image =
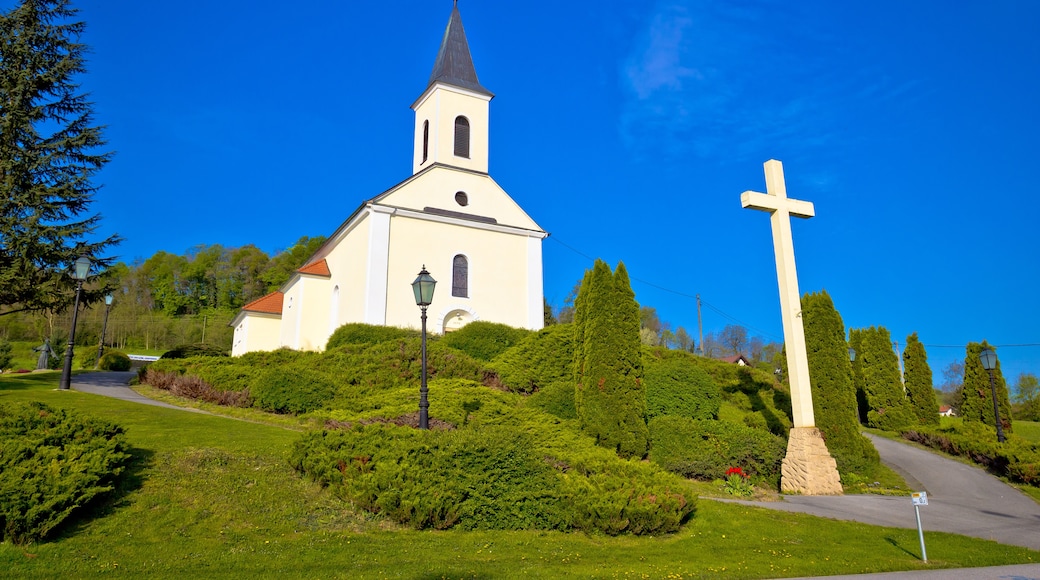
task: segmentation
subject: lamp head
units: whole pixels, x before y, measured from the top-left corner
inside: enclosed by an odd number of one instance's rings
[[[112,303],[114,298],[112,294],[107,294],[104,299],[106,306],[110,306]]]
[[[436,282],[430,275],[424,265],[412,285],[415,300],[417,305],[423,307],[430,305],[432,303]]]
[[[856,357],[856,352],[854,348],[849,348],[848,351],[849,358],[850,362],[854,362]]]
[[[990,371],[995,370],[997,362],[996,352],[989,348],[986,349],[982,350],[979,356],[983,367],[985,370]]]
[[[89,257],[85,255],[82,255],[76,259],[73,265],[73,269],[72,276],[74,280],[81,281],[87,278],[92,263]]]

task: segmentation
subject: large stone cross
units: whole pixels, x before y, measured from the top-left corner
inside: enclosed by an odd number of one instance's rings
[[[764,164],[767,189],[767,194],[748,191],[741,194],[742,207],[769,212],[771,223],[778,280],[792,403],[794,428],[815,426],[804,333],[795,263],[790,216],[809,218],[815,216],[813,203],[787,198],[782,163],[776,160],[769,160]]]

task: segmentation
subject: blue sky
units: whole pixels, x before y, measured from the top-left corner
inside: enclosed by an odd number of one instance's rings
[[[1012,383],[1020,372],[1040,373],[1037,158],[1040,129],[1040,3],[1025,1],[960,2],[590,1],[544,3],[462,0],[460,7],[480,81],[497,96],[491,103],[491,174],[545,230],[545,296],[559,306],[594,257],[627,264],[639,303],[655,307],[664,321],[696,330],[696,294],[703,296],[705,332],[738,322],[771,340],[783,337],[768,217],[740,207],[741,191],[764,191],[763,162],[773,157],[784,162],[789,196],[814,202],[817,217],[793,224],[800,290],[830,292],[848,328],[884,325],[901,344],[915,330],[926,345],[937,384],[946,363],[963,358],[966,342],[987,339],[998,348],[1004,374]],[[295,5],[267,0],[151,2],[109,0],[78,3],[92,52],[82,84],[96,102],[96,116],[117,156],[98,178],[104,185],[93,208],[105,216],[102,230],[127,239],[116,251],[127,262],[164,250],[180,254],[196,244],[255,245],[271,254],[302,236],[328,235],[361,203],[411,174],[412,102],[425,87],[451,8],[450,0],[359,3],[321,0]]]

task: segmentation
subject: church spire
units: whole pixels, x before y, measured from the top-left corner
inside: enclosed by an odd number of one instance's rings
[[[429,82],[428,87],[437,82],[448,84],[493,97],[493,94],[481,85],[477,77],[456,0],[437,56]]]

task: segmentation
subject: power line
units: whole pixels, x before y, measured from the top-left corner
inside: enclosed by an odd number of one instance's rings
[[[702,299],[703,304],[716,313],[749,329],[782,342],[784,340],[773,334],[754,327],[725,312]],[[630,279],[653,288],[679,296],[696,300],[697,296],[674,290],[648,281],[634,276],[630,275]],[[587,259],[594,262],[595,259],[558,239],[555,235],[548,238],[554,240],[562,246]]]

